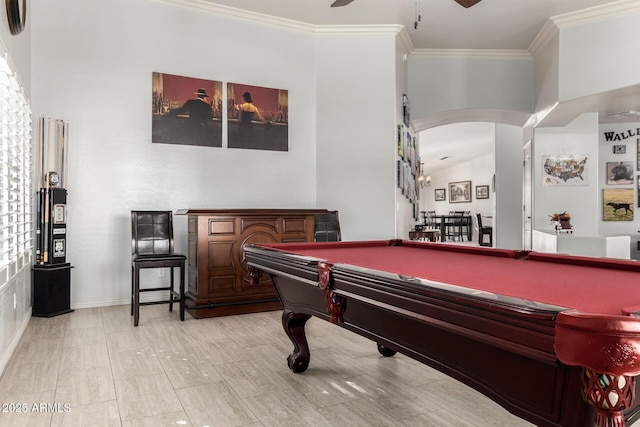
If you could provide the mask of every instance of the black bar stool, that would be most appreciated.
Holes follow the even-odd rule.
[[[184,321],[185,303],[185,272],[186,256],[174,253],[173,224],[171,211],[131,211],[132,237],[132,286],[131,313],[134,317],[134,326],[138,326],[139,320],[139,306],[145,305],[169,303],[169,311],[173,311],[173,302],[179,303],[180,319]],[[140,289],[140,269],[147,268],[170,268],[170,285],[166,287],[148,288]],[[140,302],[140,292],[169,291],[169,300]],[[180,274],[179,292],[174,289],[174,268],[179,268]]]

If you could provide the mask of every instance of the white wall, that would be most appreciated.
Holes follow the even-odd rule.
[[[633,123],[611,124],[600,124],[598,134],[599,147],[598,166],[598,210],[597,214],[598,222],[598,234],[605,236],[626,235],[632,235],[636,241],[640,227],[640,219],[638,185],[638,165],[637,150],[640,138],[638,131],[640,127],[640,122]],[[613,189],[618,188],[634,188],[634,221],[603,221],[603,192],[605,188]],[[619,161],[631,162],[634,167],[634,183],[623,185],[607,185],[607,178],[606,162],[621,162]],[[633,136],[626,139],[614,141],[606,141],[605,132],[623,133],[628,136],[631,129]],[[623,145],[626,149],[626,154],[613,154],[613,145]]]
[[[395,124],[397,96],[395,82],[396,77],[395,32],[371,34],[320,35],[316,40],[317,106],[317,192],[318,206],[339,210],[343,240],[385,239],[395,237]]]
[[[402,96],[408,93],[408,57],[410,52],[402,38],[398,37],[396,41],[395,63],[396,67],[395,75],[396,95],[395,99],[396,111],[395,115],[396,119],[396,126],[402,124],[404,117]],[[408,239],[408,232],[413,229],[416,223],[421,221],[418,212],[418,219],[414,220],[414,207],[413,203],[397,186],[397,168],[394,180],[396,184],[395,194],[396,222],[395,238]],[[410,133],[416,140],[416,150],[419,151],[419,133],[414,131],[413,127],[409,126]],[[397,154],[397,149],[394,149],[394,158],[396,162],[401,159]],[[409,106],[411,113],[411,104]],[[409,98],[410,104],[412,100]]]
[[[600,191],[598,183],[599,165],[598,155],[599,151],[598,142],[598,118],[597,113],[585,113],[564,128],[536,128],[533,146],[533,184],[535,196],[535,202],[533,214],[533,228],[540,230],[552,230],[549,215],[566,211],[571,214],[571,222],[574,227],[574,233],[589,234],[597,234],[598,224]],[[542,186],[542,155],[560,156],[573,154],[590,156],[587,163],[588,168],[585,179],[587,185],[581,186]]]
[[[559,41],[559,100],[563,101],[634,85],[638,84],[638,70],[640,66],[640,13],[629,13],[622,16],[561,29]]]
[[[559,35],[557,32],[544,45],[539,47],[533,54],[534,64],[535,112],[543,115],[554,107],[558,101],[559,97],[558,91],[559,79],[559,68],[558,64],[559,58]]]
[[[457,54],[418,51],[411,54],[408,68],[409,89],[412,102],[412,115],[415,120],[444,111],[471,109],[491,109],[534,113],[533,60],[528,54],[516,52],[507,54],[489,51],[483,55],[471,55],[464,52]]]
[[[522,128],[501,124],[496,124],[495,168],[496,172],[495,184],[497,193],[494,223],[494,245],[501,248],[518,249],[523,249],[523,180],[524,176],[523,161],[524,132]]]
[[[314,31],[312,27],[274,25],[146,0],[107,0],[99,2],[64,0],[56,2],[38,2],[33,9],[33,70],[34,114],[70,121],[70,138],[67,259],[75,266],[72,277],[72,308],[129,302],[130,292],[130,209],[229,208],[323,208],[340,210],[344,239],[391,237],[395,234],[394,186],[395,44],[397,29],[372,32]],[[279,152],[157,144],[151,144],[151,74],[155,71],[200,78],[286,89],[289,93],[289,152]]]

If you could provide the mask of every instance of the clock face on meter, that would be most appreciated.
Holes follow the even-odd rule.
[[[49,185],[53,187],[54,187],[58,186],[60,181],[58,172],[53,171],[51,172],[49,172]]]

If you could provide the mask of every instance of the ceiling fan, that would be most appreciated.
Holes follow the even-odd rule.
[[[455,0],[457,3],[466,8],[468,8],[480,2],[482,0]],[[351,3],[354,0],[335,0],[331,5],[331,7],[340,7],[345,6]]]

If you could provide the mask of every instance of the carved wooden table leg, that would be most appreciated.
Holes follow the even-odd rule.
[[[624,427],[625,423],[623,411],[633,406],[635,398],[635,376],[640,375],[640,318],[633,316],[594,315],[571,311],[558,313],[556,321],[556,330],[554,347],[558,359],[564,364],[583,367],[583,398],[596,409],[596,424],[600,427]]]
[[[288,356],[287,360],[289,368],[295,373],[304,372],[308,367],[310,359],[310,353],[305,331],[305,325],[312,315],[297,313],[284,309],[282,317],[282,322],[284,330],[294,345],[294,351]]]
[[[635,377],[631,376],[602,374],[593,371],[587,368],[583,368],[583,382],[584,396],[588,403],[597,408],[596,419],[596,424],[600,427],[625,427],[625,420],[622,411],[633,406],[634,402],[635,388]]]

